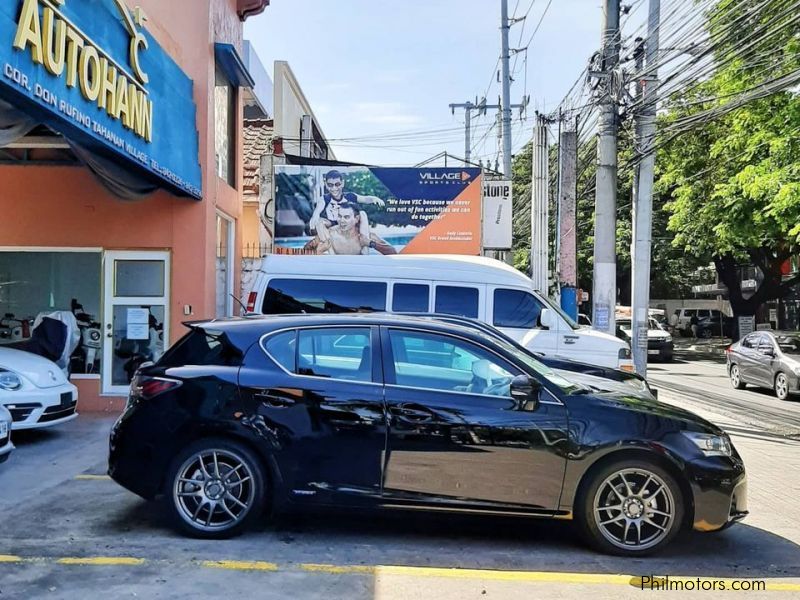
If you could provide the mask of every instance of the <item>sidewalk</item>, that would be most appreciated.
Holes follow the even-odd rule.
[[[707,339],[673,336],[674,348],[674,352],[676,356],[687,360],[708,359],[724,359],[725,355],[725,349],[731,345],[732,340],[728,338],[715,338]]]

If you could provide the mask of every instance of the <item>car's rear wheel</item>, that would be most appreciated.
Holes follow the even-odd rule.
[[[787,400],[789,396],[789,380],[785,373],[780,372],[775,376],[774,386],[774,390],[776,395],[779,400]]]
[[[175,458],[169,472],[165,497],[172,521],[180,529],[191,536],[205,538],[228,538],[239,534],[261,515],[264,505],[266,480],[260,460],[245,446],[224,439],[197,440]]]
[[[624,556],[643,556],[659,551],[671,541],[681,528],[684,516],[683,496],[675,479],[661,467],[642,460],[624,460],[607,465],[598,471],[580,495],[576,512],[577,522],[584,537],[592,545],[603,552]]]
[[[713,335],[713,331],[710,329],[703,329],[700,334],[700,338],[701,337],[705,339],[710,339]]]
[[[730,367],[729,375],[733,389],[745,389],[745,384],[741,377],[741,373],[738,365],[734,364]]]

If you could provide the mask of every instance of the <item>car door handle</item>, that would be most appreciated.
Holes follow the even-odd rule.
[[[270,407],[279,408],[286,408],[295,404],[295,400],[285,397],[278,396],[265,392],[256,392],[253,396],[263,404]]]
[[[398,418],[407,422],[420,423],[428,422],[433,420],[434,414],[429,410],[419,405],[409,404],[405,405],[399,405],[392,408],[392,413]]]

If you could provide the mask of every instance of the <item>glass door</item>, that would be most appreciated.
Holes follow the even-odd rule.
[[[168,252],[132,251],[109,251],[104,253],[104,290],[103,353],[102,386],[104,394],[126,395],[131,380],[137,368],[144,362],[159,360],[168,340],[169,312],[169,289],[170,257]]]

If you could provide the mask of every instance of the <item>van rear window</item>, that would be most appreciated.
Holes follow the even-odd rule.
[[[263,314],[334,313],[368,311],[386,311],[387,284],[383,282],[353,281],[340,281],[316,279],[272,279],[268,285],[262,307]]]

